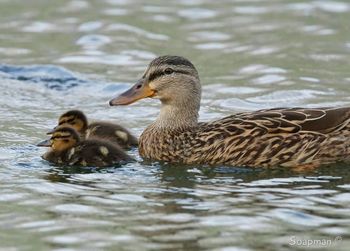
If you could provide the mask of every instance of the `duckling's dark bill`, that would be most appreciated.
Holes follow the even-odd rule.
[[[52,129],[47,132],[46,134],[49,135],[53,134],[57,128],[58,127],[56,127]]]
[[[50,139],[46,139],[48,140],[45,140],[37,144],[37,146],[44,147],[51,147],[51,143]]]
[[[145,83],[141,80],[140,80],[131,88],[125,92],[116,97],[109,101],[110,106],[124,105],[128,105],[137,101],[138,100],[145,98],[154,96],[155,92],[155,91],[151,89],[147,83]]]

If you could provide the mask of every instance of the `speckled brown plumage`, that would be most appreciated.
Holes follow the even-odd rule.
[[[161,56],[151,62],[140,80],[132,88],[110,101],[110,105],[126,105],[146,97],[159,99],[162,104],[160,113],[157,119],[144,130],[139,140],[139,151],[142,157],[153,160],[191,164],[221,164],[238,166],[267,167],[277,166],[296,167],[308,166],[315,167],[324,164],[340,161],[348,161],[350,157],[350,107],[334,108],[278,108],[235,114],[212,122],[198,123],[198,116],[201,94],[201,87],[199,77],[195,68],[187,59],[176,56]]]
[[[322,108],[318,109],[288,108],[264,110],[248,113],[242,113],[234,115],[212,122],[202,123],[194,127],[180,129],[175,131],[166,129],[162,130],[152,125],[147,128],[141,135],[139,149],[141,155],[145,158],[174,162],[180,162],[190,164],[223,164],[239,166],[298,166],[308,164],[316,165],[348,160],[350,156],[350,107],[344,108]]]
[[[39,143],[39,146],[45,146],[50,147],[50,150],[45,153],[42,158],[54,164],[74,166],[88,166],[99,167],[110,166],[132,160],[132,158],[125,153],[118,145],[101,139],[94,139],[80,140],[80,137],[74,129],[69,127],[57,127],[49,140]]]
[[[121,126],[117,124],[108,122],[101,121],[93,122],[89,124],[88,120],[83,112],[79,110],[70,110],[61,115],[58,121],[58,126],[70,126],[77,130],[81,136],[82,139],[95,139],[97,138],[107,140],[113,143],[116,143],[124,149],[128,149],[132,147],[136,147],[138,145],[138,141],[136,137],[131,134],[128,130]]]

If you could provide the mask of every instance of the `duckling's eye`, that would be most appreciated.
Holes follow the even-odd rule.
[[[170,68],[166,68],[164,71],[165,74],[168,75],[172,74],[174,71],[174,70]]]
[[[68,119],[67,122],[68,123],[72,123],[74,120],[74,118],[70,118],[72,119]]]
[[[66,142],[64,143],[68,143],[70,141],[66,139],[62,141]]]

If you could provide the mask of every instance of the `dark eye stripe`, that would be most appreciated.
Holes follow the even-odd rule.
[[[61,125],[67,123],[72,123],[74,120],[74,118],[73,118],[59,122],[59,124],[57,125]]]
[[[168,75],[163,71],[156,71],[152,73],[149,77],[149,81],[152,81],[164,75]],[[179,70],[173,70],[174,73],[186,74],[188,75],[189,73],[185,71]]]
[[[71,136],[72,135],[63,136],[59,135],[61,136],[54,136],[50,138],[53,139],[59,139],[70,138]]]
[[[152,73],[149,77],[149,81],[152,81],[157,78],[163,75],[164,74],[163,71],[156,71]]]

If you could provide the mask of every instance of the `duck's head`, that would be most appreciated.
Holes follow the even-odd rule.
[[[114,98],[108,103],[112,106],[123,105],[127,105],[141,99],[149,97],[153,98],[160,99],[163,104],[167,105],[184,106],[190,103],[198,103],[198,110],[199,108],[199,103],[201,95],[201,86],[197,70],[191,62],[185,58],[178,56],[161,56],[154,59],[148,66],[142,77],[135,85],[125,92]]]
[[[85,115],[82,111],[76,110],[71,110],[66,112],[59,117],[58,124],[55,128],[48,132],[47,134],[52,134],[55,130],[56,128],[61,127],[71,127],[75,129],[78,133],[82,133],[86,130],[88,125],[88,121]]]
[[[71,127],[57,127],[53,132],[51,138],[43,141],[36,145],[38,146],[51,147],[53,151],[57,152],[61,152],[66,150],[72,147],[80,141],[80,138],[77,132]]]

